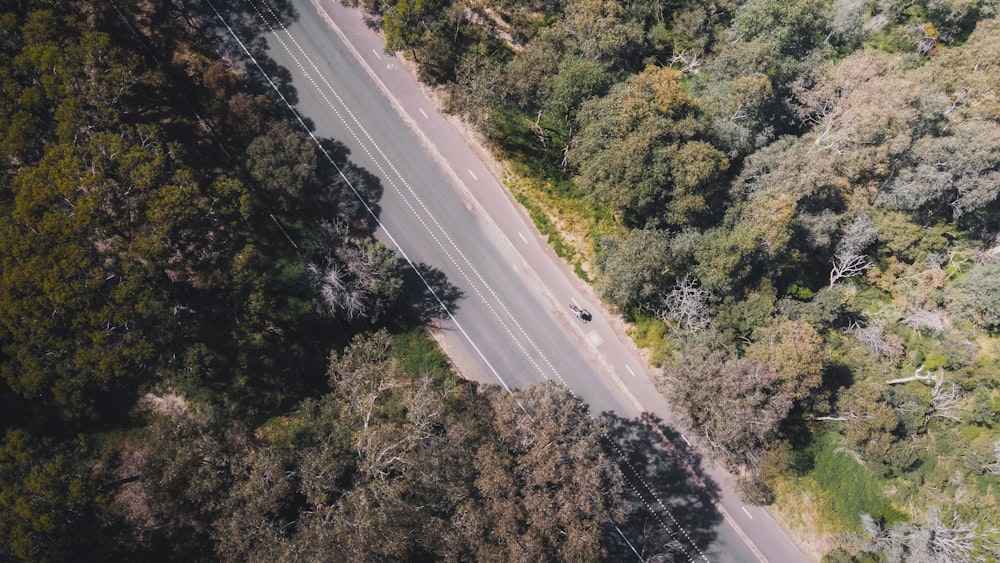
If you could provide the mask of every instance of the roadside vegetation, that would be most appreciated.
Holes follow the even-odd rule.
[[[424,0],[356,0],[386,36],[387,49],[416,60],[423,80],[447,92],[448,107],[474,127],[511,171],[510,187],[557,249],[634,326],[633,337],[652,352],[658,386],[718,458],[734,469],[747,501],[814,510],[794,532],[801,538],[823,534],[827,561],[997,561],[1000,553],[1000,207],[1000,16],[993,0],[894,2],[823,1],[623,2],[608,0]]]

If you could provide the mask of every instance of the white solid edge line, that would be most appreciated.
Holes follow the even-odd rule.
[[[511,389],[488,360],[477,345],[471,338],[421,273],[413,262],[357,190],[332,158],[323,147],[319,140],[308,128],[300,115],[291,105],[260,65],[256,59],[222,16],[210,0],[205,0],[219,19],[238,43],[244,52],[262,74],[305,131],[337,170],[339,175],[347,184],[366,210],[372,217],[380,229],[384,232],[428,289],[443,310],[473,348],[482,360],[508,393],[513,394]]]

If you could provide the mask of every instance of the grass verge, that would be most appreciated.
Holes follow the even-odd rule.
[[[635,319],[632,326],[627,332],[637,347],[649,350],[648,362],[655,367],[661,367],[669,361],[673,350],[670,344],[669,329],[666,324],[658,319],[640,314]]]
[[[826,530],[834,533],[862,531],[861,515],[868,514],[887,525],[908,520],[908,516],[894,505],[883,493],[884,482],[872,475],[850,455],[840,450],[840,438],[835,432],[819,436],[810,446],[813,454],[813,468],[795,485],[794,489],[815,493],[817,500],[816,508],[821,513],[818,519]]]
[[[423,327],[415,327],[393,335],[394,344],[393,351],[401,366],[410,377],[416,378],[428,374],[435,383],[455,377],[447,357]]]

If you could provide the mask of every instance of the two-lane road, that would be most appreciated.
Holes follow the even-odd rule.
[[[425,263],[440,270],[466,294],[438,336],[444,348],[466,377],[514,388],[549,379],[565,384],[590,404],[593,412],[611,411],[628,419],[649,411],[669,422],[668,407],[649,382],[638,352],[613,325],[590,290],[553,254],[484,163],[434,107],[399,60],[382,52],[382,39],[365,26],[359,13],[330,0],[292,0],[299,18],[283,25],[265,0],[245,0],[248,15],[269,28],[267,57],[289,71],[298,97],[293,111],[313,123],[315,136],[336,139],[351,150],[350,160],[379,177],[384,187],[377,235],[414,263]],[[685,545],[688,559],[720,561],[796,561],[804,558],[764,510],[741,506],[726,473],[715,469],[708,474],[719,484],[722,515],[709,546]],[[595,313],[592,323],[581,324],[568,309],[571,301]],[[656,499],[656,483],[631,483],[644,495]],[[674,535],[686,537],[686,532],[659,514]],[[669,502],[652,502],[651,509],[667,513]],[[228,32],[241,41],[250,39],[229,28]]]

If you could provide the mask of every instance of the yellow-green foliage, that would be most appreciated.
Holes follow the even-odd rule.
[[[423,328],[418,327],[393,336],[393,352],[406,375],[413,378],[429,375],[436,383],[454,377],[449,360],[446,356]]]
[[[649,361],[653,366],[661,367],[668,361],[673,350],[670,343],[669,330],[665,323],[658,319],[640,314],[634,321],[633,327],[629,330],[629,334],[637,346],[649,351]]]
[[[594,204],[577,192],[567,179],[543,179],[529,177],[530,171],[524,166],[515,166],[513,171],[506,179],[507,186],[528,213],[536,227],[557,254],[573,266],[582,279],[587,279],[588,264],[592,263],[595,251],[594,241],[601,237],[624,231],[624,227],[615,221],[610,211]]]
[[[824,504],[823,512],[832,531],[849,532],[861,532],[861,516],[866,514],[890,524],[907,520],[906,515],[896,507],[883,493],[884,483],[873,476],[851,456],[839,449],[840,439],[836,434],[827,434],[815,440],[812,447],[814,466],[808,476],[816,486]]]
[[[285,415],[273,417],[255,430],[255,437],[287,453],[295,449],[295,445],[298,441],[300,436],[308,430],[308,420],[300,415]]]

